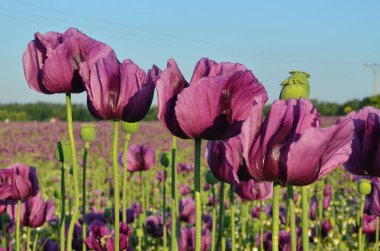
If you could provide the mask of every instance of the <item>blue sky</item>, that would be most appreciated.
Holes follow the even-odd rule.
[[[120,60],[129,58],[146,70],[154,63],[164,69],[167,59],[173,57],[186,77],[190,79],[195,64],[202,56],[219,61],[239,62],[247,66],[264,85],[268,92],[271,101],[278,97],[281,81],[287,78],[289,70],[303,70],[311,73],[311,98],[327,101],[343,102],[349,99],[366,97],[372,94],[372,78],[371,71],[363,66],[364,62],[380,62],[380,1],[349,1],[345,0],[327,1],[240,1],[159,1],[128,0],[55,1],[1,0],[0,5],[0,26],[2,33],[0,37],[0,103],[17,102],[23,103],[39,101],[64,102],[64,95],[44,95],[33,91],[28,87],[24,77],[21,58],[28,42],[33,39],[33,34],[37,31],[44,33],[51,30],[62,32],[71,26],[79,29],[88,35],[109,45],[114,48]],[[74,97],[74,102],[86,102],[85,93]]]

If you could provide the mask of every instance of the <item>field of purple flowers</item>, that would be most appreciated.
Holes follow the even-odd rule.
[[[308,99],[310,92],[309,73],[291,70],[289,78],[283,81],[279,99],[272,102],[268,114],[263,113],[268,97],[264,85],[243,64],[226,62],[219,63],[202,57],[196,65],[191,79],[187,82],[174,59],[169,59],[164,71],[154,65],[146,73],[129,59],[120,62],[112,48],[87,36],[76,29],[70,28],[65,32],[36,33],[34,40],[30,41],[22,58],[26,81],[31,89],[44,94],[61,94],[66,97],[67,122],[50,123],[1,123],[0,134],[2,140],[0,155],[0,196],[1,250],[94,250],[98,251],[143,250],[203,251],[246,250],[375,250],[379,249],[380,183],[379,153],[380,129],[380,111],[372,107],[366,107],[358,111],[345,107],[346,116],[320,118],[318,111]],[[100,122],[81,124],[72,121],[71,95],[86,91],[88,110]],[[141,122],[148,112],[156,91],[158,102],[158,122]]]

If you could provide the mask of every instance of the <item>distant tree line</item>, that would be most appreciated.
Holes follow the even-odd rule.
[[[33,103],[20,104],[16,103],[4,104],[0,104],[0,121],[10,120],[11,121],[50,121],[51,119],[66,120],[66,106],[62,104],[49,103],[41,102]],[[373,96],[371,97],[367,97],[361,100],[357,99],[350,100],[342,104],[331,102],[319,101],[315,99],[311,100],[314,105],[322,116],[329,115],[344,115],[348,107],[353,110],[357,110],[365,106],[373,106],[380,109],[380,96]],[[95,121],[96,119],[89,113],[87,106],[84,104],[72,104],[73,120],[78,121]],[[152,121],[157,120],[157,106],[152,106],[146,117],[145,116],[144,121]],[[270,105],[267,105],[264,110],[265,113],[269,111]]]
[[[5,120],[14,121],[49,121],[53,119],[65,121],[66,119],[66,107],[64,104],[60,104],[41,102],[33,103],[20,104],[16,103],[4,104],[0,104],[0,121],[7,121]],[[72,104],[72,112],[74,121],[96,121],[97,119],[92,116],[88,110],[87,105],[83,104]],[[157,120],[157,107],[153,105],[144,120],[147,121]]]

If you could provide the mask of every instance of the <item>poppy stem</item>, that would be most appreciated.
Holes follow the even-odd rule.
[[[309,247],[308,224],[309,211],[308,194],[307,188],[306,186],[302,186],[301,188],[301,192],[302,220],[302,238],[303,250],[305,251],[309,251]]]
[[[115,241],[114,245],[115,247],[115,251],[119,251],[119,239],[120,225],[119,227],[120,221],[119,217],[120,219],[119,198],[120,195],[119,190],[119,181],[118,176],[119,174],[117,158],[118,148],[118,138],[119,122],[118,120],[114,120],[113,125],[113,147],[112,154],[113,170],[114,196],[114,207],[115,227],[114,225],[115,231]]]
[[[279,249],[278,243],[279,233],[279,206],[280,186],[280,182],[276,181],[274,182],[273,183],[273,192],[272,211],[272,222],[273,220],[272,227],[272,250],[274,251],[278,251]]]
[[[359,228],[358,239],[358,243],[359,251],[363,251],[364,250],[363,241],[363,234],[362,229],[363,215],[365,200],[365,195],[362,195],[361,198],[360,206],[359,217]]]
[[[167,245],[167,237],[166,220],[166,186],[167,170],[165,166],[164,170],[163,185],[163,207],[162,212],[163,210],[163,245],[164,251],[166,251],[168,250]]]
[[[83,214],[82,233],[82,239],[83,241],[82,246],[82,250],[85,251],[86,251],[87,247],[84,241],[85,240],[87,236],[86,235],[87,231],[86,230],[86,219],[85,221],[86,213],[86,185],[87,187],[86,180],[86,175],[87,163],[88,153],[90,146],[89,142],[85,142],[84,148],[83,163],[82,185],[82,204],[83,202],[82,208]]]
[[[21,200],[18,200],[17,203],[17,211],[16,228],[16,251],[20,251],[21,250],[20,245],[20,226],[21,210]]]
[[[176,138],[174,135],[172,138],[172,146],[171,167],[171,180],[172,178],[171,187],[171,250],[178,250],[178,244],[177,240],[178,232],[178,225],[177,200],[177,179],[176,158]]]
[[[196,209],[195,236],[195,251],[200,251],[201,249],[201,196],[201,184],[200,186],[201,180],[200,165],[201,143],[201,139],[195,139],[195,149],[194,176],[194,189],[195,203]]]
[[[65,251],[65,215],[66,217],[65,209],[66,205],[65,204],[65,172],[64,163],[62,163],[61,172],[61,211],[60,230],[60,249],[61,251]]]
[[[234,187],[232,183],[230,186],[230,213],[231,221],[230,219],[231,227],[231,250],[234,251],[235,251],[236,247],[235,232],[235,209],[234,192]]]
[[[317,194],[318,200],[318,231],[317,233],[318,237],[317,250],[320,250],[320,247],[322,243],[322,231],[323,213],[323,198],[324,184],[324,180],[318,181],[317,188],[319,184],[319,186]]]
[[[215,250],[219,250],[220,247],[222,243],[220,242],[222,242],[224,223],[224,182],[221,181],[220,183],[219,200],[219,210],[218,229],[218,237]]]
[[[123,151],[123,167],[124,165],[123,172],[123,189],[122,196],[123,204],[122,217],[122,221],[127,224],[127,220],[126,213],[128,207],[127,204],[127,154],[128,146],[130,139],[130,133],[126,133],[125,137],[125,141]]]
[[[291,249],[292,251],[296,251],[297,247],[296,246],[296,235],[295,216],[295,212],[294,197],[293,186],[289,185],[287,185],[287,198],[289,213],[290,228],[291,238]]]
[[[380,217],[376,216],[376,229],[375,240],[375,244],[377,248],[379,244],[379,218]]]
[[[211,247],[211,251],[215,251],[215,246],[216,230],[216,204],[215,189],[215,185],[211,185],[212,199],[213,203],[212,212],[212,232]]]
[[[67,242],[67,250],[70,251],[72,250],[72,242],[73,234],[75,223],[78,217],[79,205],[79,194],[78,173],[77,160],[75,143],[73,131],[72,113],[71,102],[71,95],[70,93],[66,93],[66,101],[67,119],[67,123],[70,142],[71,148],[72,162],[74,190],[75,196],[73,211],[67,235],[68,235]]]
[[[2,245],[3,248],[7,250],[8,246],[7,248],[7,241],[8,235],[6,229],[6,218],[5,220],[6,214],[4,214],[0,216],[1,222],[2,239],[1,241]]]
[[[28,227],[27,230],[27,235],[26,246],[26,250],[29,251],[30,251],[30,242],[31,228]]]

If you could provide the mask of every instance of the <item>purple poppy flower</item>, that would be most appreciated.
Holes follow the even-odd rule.
[[[278,100],[273,103],[256,140],[252,137],[251,143],[246,146],[245,157],[250,175],[257,181],[281,181],[282,183],[297,186],[304,186],[312,183],[319,178],[330,172],[340,164],[344,163],[348,159],[351,152],[351,147],[353,135],[353,123],[347,120],[327,128],[318,128],[319,122],[319,117],[318,113],[309,100],[299,99]],[[252,134],[256,134],[253,130]]]
[[[154,166],[155,162],[155,152],[143,145],[139,145],[133,144],[135,145],[131,145],[128,149],[127,156],[127,167],[128,171],[132,172],[149,170],[150,169]],[[119,163],[122,167],[123,165],[123,154],[119,154]]]
[[[332,189],[331,185],[325,185],[323,195],[326,196],[332,196]]]
[[[164,180],[164,170],[161,170],[157,172],[156,177],[159,184],[163,182]]]
[[[189,228],[182,228],[180,229],[179,240],[179,250],[182,251],[194,251],[195,249],[195,229],[196,228],[193,227]],[[211,245],[211,238],[210,231],[207,229],[202,231],[201,246],[201,251],[208,251]]]
[[[182,173],[185,172],[187,174],[191,173],[194,169],[194,167],[192,163],[178,163],[178,169],[177,167],[178,173]]]
[[[180,200],[179,205],[179,211],[180,217],[179,215],[180,220],[186,222],[190,224],[195,224],[195,201],[191,198],[184,198]]]
[[[124,60],[121,64],[113,53],[108,56],[100,59],[93,63],[85,62],[80,65],[80,74],[83,80],[87,93],[87,101],[89,110],[93,116],[99,119],[106,120],[122,120],[128,122],[137,122],[144,118],[149,110],[153,98],[154,90],[154,79],[159,75],[160,71],[155,65],[147,74],[130,60]]]
[[[81,32],[74,28],[70,28],[62,34],[55,32],[49,32],[43,35],[39,33],[35,33],[35,40],[30,41],[23,57],[24,73],[30,88],[36,91],[47,94],[60,93],[78,93],[84,91],[84,87],[78,71],[80,63],[86,61],[91,64],[101,58],[114,53],[112,48],[87,36]]]
[[[278,240],[279,250],[284,251],[290,251],[291,249],[291,239],[289,231],[281,230],[279,232]],[[272,231],[268,231],[264,233],[263,238],[264,241],[263,246],[264,244],[263,250],[266,250],[271,251],[272,249]],[[302,250],[301,243],[301,239],[299,236],[300,230],[301,229],[297,228],[297,251],[301,251]],[[258,243],[260,248],[260,235],[257,235],[256,239],[256,243]]]
[[[265,200],[271,198],[273,193],[273,183],[271,182],[257,182],[253,180],[248,180],[250,181],[243,181],[238,184],[234,185],[234,189],[237,194],[243,199],[248,200]]]
[[[261,211],[262,210],[260,206],[255,206],[257,207],[253,207],[251,211],[251,217],[254,218],[259,219]]]
[[[22,200],[34,196],[38,193],[39,189],[37,176],[35,167],[30,167],[24,164],[16,163],[4,169],[0,169],[0,200],[8,199],[11,200]]]
[[[84,216],[86,224],[86,225],[90,225],[92,222],[96,220],[101,222],[106,223],[106,218],[104,214],[104,212],[99,213],[95,213],[89,212],[91,213],[86,213],[85,218]]]
[[[89,227],[89,234],[85,241],[88,248],[97,251],[105,251],[103,250],[111,251],[115,251],[114,244],[114,232],[109,230],[106,224],[98,221],[94,221]],[[128,225],[124,223],[120,223],[120,231],[119,240],[120,250],[127,250],[129,242],[129,237],[132,232]]]
[[[131,207],[127,209],[127,213],[126,211],[127,217],[127,222],[128,224],[132,223],[137,219],[138,215],[142,213],[142,207],[139,203],[133,202],[135,203],[132,203]]]
[[[379,217],[380,217],[380,178],[371,178],[372,187],[371,192],[367,197],[369,202],[369,204],[368,208],[371,213]]]
[[[20,224],[23,226],[27,226],[32,228],[36,228],[42,226],[45,222],[50,220],[55,219],[54,213],[55,207],[51,200],[44,201],[39,192],[37,195],[31,198],[26,199],[21,205],[21,211]],[[7,206],[7,212],[9,217],[13,220],[15,220],[17,215],[17,203],[13,202]]]
[[[380,111],[372,107],[366,107],[356,112],[351,112],[345,117],[339,119],[339,121],[352,120],[355,128],[354,133],[354,138],[352,146],[352,153],[349,159],[344,165],[347,170],[351,173],[357,175],[373,176],[380,177],[379,151],[380,135]]]
[[[202,221],[205,225],[207,229],[211,231],[212,229],[212,216],[208,214],[204,215],[202,215]]]
[[[329,232],[333,230],[333,227],[330,221],[328,220],[323,220],[322,223],[322,236],[324,237],[328,236]]]
[[[163,235],[163,218],[161,215],[155,216],[156,215],[152,215],[146,218],[146,232],[152,236],[154,238],[161,238]]]
[[[371,234],[375,233],[376,229],[376,217],[375,215],[371,215],[363,213],[362,223],[362,227],[363,233],[367,234]]]
[[[310,202],[310,206],[309,215],[311,220],[315,220],[317,215],[318,203],[318,201],[315,195],[311,198]]]
[[[40,245],[40,249],[38,250],[49,251],[56,251],[60,250],[59,248],[59,244],[53,240],[51,239],[43,238],[39,240]]]
[[[162,73],[156,82],[156,86],[158,97],[158,117],[161,123],[174,135],[181,138],[198,138],[210,140],[226,139],[235,136],[240,133],[241,125],[247,118],[254,103],[252,101],[255,97],[260,96],[265,100],[267,99],[266,91],[259,81],[255,78],[251,71],[247,70],[244,65],[229,63],[218,63],[203,57],[197,64],[195,68],[189,85],[183,76],[174,60],[170,59],[167,64],[167,68]]]
[[[323,209],[326,210],[330,207],[332,198],[331,196],[325,196],[323,199]]]
[[[191,193],[192,192],[191,188],[185,185],[181,184],[180,183],[179,188],[181,195],[186,195]]]

